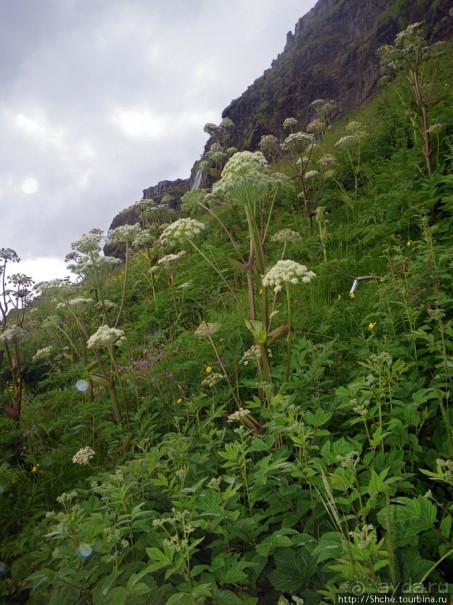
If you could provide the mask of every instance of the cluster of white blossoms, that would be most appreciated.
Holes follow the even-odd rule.
[[[319,175],[319,171],[315,170],[309,170],[311,171],[307,171],[304,175],[305,180],[308,180],[313,178]]]
[[[367,133],[361,123],[356,121],[352,121],[347,124],[345,129],[349,134],[340,138],[335,144],[335,147],[344,148],[348,148],[358,144],[366,137],[367,137]]]
[[[0,340],[6,343],[11,344],[16,344],[27,334],[26,330],[19,326],[13,325],[5,330],[0,336]]]
[[[367,547],[376,542],[377,539],[376,534],[376,530],[373,525],[369,524],[365,524],[362,528],[357,527],[354,531],[348,533],[354,540],[355,544],[359,550],[365,550]]]
[[[301,283],[309,284],[316,276],[314,272],[308,270],[307,267],[289,259],[287,260],[280,260],[266,273],[262,279],[263,286],[273,288],[275,293],[279,292],[282,288],[284,284],[290,284],[295,285]]]
[[[336,163],[336,157],[331,154],[325,154],[316,162],[321,166],[329,166],[335,163]]]
[[[108,232],[108,237],[111,242],[120,243],[133,242],[136,238],[142,231],[141,226],[137,223],[133,225],[128,224],[120,226]]]
[[[259,361],[261,358],[261,350],[259,345],[253,345],[246,351],[245,351],[239,363],[245,366],[248,365],[250,361]],[[269,359],[273,354],[269,348],[267,351]]]
[[[52,346],[48,346],[37,350],[34,356],[33,355],[32,361],[35,362],[41,359],[45,359],[49,357],[51,355],[52,351]]]
[[[83,465],[87,465],[91,459],[95,456],[95,451],[90,447],[88,446],[81,449],[73,456],[72,461],[75,464]]]
[[[106,325],[102,325],[87,341],[87,348],[109,348],[114,345],[119,346],[125,339],[124,335],[124,331],[116,328],[110,327]]]
[[[283,123],[283,128],[286,129],[292,129],[298,126],[298,121],[296,118],[290,117],[288,118],[286,118]]]
[[[58,309],[64,308],[68,306],[79,306],[87,304],[91,304],[94,302],[93,299],[89,298],[80,297],[76,297],[76,298],[69,300],[66,302],[58,303],[56,307]]]
[[[159,238],[162,244],[170,244],[181,243],[193,239],[202,233],[205,228],[204,224],[194,219],[188,218],[182,218],[167,226]]]
[[[99,311],[108,310],[112,309],[118,306],[117,303],[115,303],[109,300],[110,299],[106,299],[102,302],[103,301],[98,301],[95,305],[95,306]]]
[[[98,251],[102,242],[104,238],[104,235],[102,231],[98,229],[93,229],[88,233],[83,235],[77,240],[71,244],[71,247],[74,251],[85,254],[89,254],[91,252]]]
[[[314,142],[314,134],[305,133],[300,131],[290,134],[281,145],[281,147],[284,151],[288,151],[296,153],[302,153],[308,146]]]
[[[271,237],[271,241],[278,243],[301,243],[303,240],[302,236],[297,232],[288,228],[286,229],[282,229],[278,231]]]
[[[136,236],[131,244],[136,248],[149,247],[155,242],[155,238],[149,231],[145,230],[141,230]]]
[[[218,383],[225,378],[223,374],[216,372],[212,372],[214,373],[209,374],[202,380],[201,384],[210,388],[212,388]]]
[[[326,125],[323,121],[318,118],[311,122],[307,125],[306,130],[309,134],[310,133],[317,135],[322,134],[325,129],[326,129]]]
[[[220,324],[216,323],[203,322],[199,326],[195,332],[195,335],[201,338],[206,338],[211,336],[221,328]]]
[[[279,173],[270,174],[268,163],[262,152],[241,151],[234,154],[224,166],[221,179],[213,185],[212,190],[207,199],[215,199],[220,198],[230,203],[246,206],[257,199],[262,198],[268,194],[284,187],[288,188],[293,187],[290,179]]]
[[[186,253],[185,250],[181,251],[177,254],[170,254],[166,255],[159,260],[158,259],[157,264],[162,265],[168,265],[172,263],[181,259]]]
[[[247,409],[241,409],[231,414],[227,417],[227,422],[230,423],[234,422],[239,421],[243,418],[250,415],[252,413]]]

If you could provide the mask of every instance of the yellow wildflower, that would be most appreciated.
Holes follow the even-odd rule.
[[[368,327],[370,331],[373,330],[376,325],[376,322],[370,322],[368,325]]]
[[[411,247],[413,243],[413,240],[408,240],[406,244],[407,247]]]
[[[340,301],[342,299],[342,295],[340,294],[338,294],[337,300]]]
[[[349,295],[351,299],[355,299],[356,297],[355,293],[351,292]]]
[[[261,295],[263,294],[263,292],[262,288],[260,288],[258,294]]]
[[[181,404],[183,402],[183,398],[179,397],[177,400],[177,404]]]
[[[211,373],[212,372],[212,368],[211,366],[207,366],[205,369],[206,374],[207,373]]]

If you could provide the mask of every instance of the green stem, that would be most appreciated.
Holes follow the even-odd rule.
[[[285,378],[288,383],[289,378],[291,363],[292,341],[292,321],[291,306],[289,286],[287,282],[285,285],[287,298],[288,318],[288,325],[287,348],[287,359],[286,374]]]

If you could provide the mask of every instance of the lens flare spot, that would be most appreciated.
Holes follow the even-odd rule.
[[[81,379],[76,382],[75,387],[79,392],[85,392],[88,390],[89,386],[87,381],[82,379]]]

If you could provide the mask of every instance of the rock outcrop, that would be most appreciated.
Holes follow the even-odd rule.
[[[296,117],[303,127],[316,116],[309,106],[313,100],[320,98],[336,101],[340,113],[345,113],[359,106],[375,92],[379,76],[379,67],[376,51],[380,45],[394,43],[396,34],[410,23],[417,21],[425,21],[428,38],[432,40],[451,38],[453,34],[453,18],[448,14],[452,3],[447,0],[425,0],[417,3],[412,0],[319,0],[315,7],[297,22],[294,33],[289,32],[284,50],[265,73],[253,83],[241,97],[233,101],[224,111],[221,116],[230,118],[235,125],[231,144],[240,149],[256,149],[263,134],[283,136],[282,125],[285,118]]]
[[[288,33],[285,48],[268,70],[224,110],[222,117],[231,119],[235,123],[228,136],[228,146],[252,150],[257,149],[262,135],[271,134],[284,139],[282,124],[286,117],[296,117],[303,129],[315,116],[309,104],[317,99],[333,100],[337,105],[337,114],[345,113],[359,106],[376,91],[379,77],[379,66],[376,51],[379,46],[393,43],[398,32],[414,21],[424,21],[429,42],[453,38],[453,17],[451,13],[451,0],[340,0],[319,0],[314,8],[298,21],[293,32]],[[211,185],[209,176],[200,172],[200,160],[193,165],[190,178],[173,181],[163,181],[143,191],[143,197],[176,209],[182,195],[193,186],[207,186]],[[120,213],[113,221],[111,227],[137,222],[137,209],[133,206]],[[205,147],[203,160],[215,138],[210,138]]]

